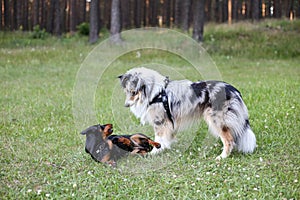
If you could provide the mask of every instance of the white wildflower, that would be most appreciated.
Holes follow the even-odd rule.
[[[136,58],[140,58],[141,56],[141,54],[138,50],[136,53]]]

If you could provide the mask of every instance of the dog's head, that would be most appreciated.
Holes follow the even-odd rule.
[[[149,99],[151,99],[160,92],[163,87],[164,87],[165,83],[164,84],[165,77],[161,75],[157,72],[153,70],[142,67],[140,68],[134,68],[128,71],[124,74],[117,77],[121,80],[120,81],[121,85],[126,95],[125,105],[126,107],[130,107],[137,104],[138,103],[142,104],[144,100]]]
[[[113,133],[113,128],[112,124],[106,124],[104,125],[99,124],[91,126],[80,133],[83,135],[86,135],[86,137],[96,137],[102,140],[102,141],[106,139],[107,137]]]
[[[132,73],[126,73],[126,74],[118,76],[118,79],[119,77],[122,88],[123,88],[126,95],[125,105],[126,107],[130,107],[135,104],[136,104],[143,99],[143,96],[145,96],[145,90],[146,88],[144,80],[141,77],[139,73],[135,73],[131,74]]]
[[[86,138],[85,151],[91,155],[94,160],[101,162],[110,162],[111,158],[111,151],[113,147],[112,143],[107,140],[107,137],[113,133],[113,129],[112,124],[108,124],[102,125],[98,124],[88,128],[81,132],[82,135],[86,135]]]

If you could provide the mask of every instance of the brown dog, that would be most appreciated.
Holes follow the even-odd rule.
[[[160,143],[155,142],[145,135],[140,133],[131,135],[111,135],[113,132],[113,128],[112,124],[108,124],[102,125],[98,124],[93,126],[92,126],[81,132],[82,135],[86,135],[85,151],[90,154],[92,158],[96,161],[108,164],[114,166],[116,165],[116,160],[123,156],[128,155],[128,152],[131,152],[131,154],[137,154],[144,155],[152,150],[153,146],[160,149]]]

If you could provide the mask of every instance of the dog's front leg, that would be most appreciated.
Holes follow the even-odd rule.
[[[165,149],[169,149],[171,148],[171,144],[175,141],[174,135],[174,131],[171,122],[167,122],[159,124],[154,124],[155,138],[155,142],[157,142],[161,144],[161,146],[159,149],[155,148],[154,147],[150,154],[154,154],[159,153]]]

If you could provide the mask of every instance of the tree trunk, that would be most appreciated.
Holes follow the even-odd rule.
[[[16,30],[18,29],[17,22],[17,2],[18,1],[14,0],[12,2],[12,10],[13,16],[12,21],[13,27],[12,25],[13,29],[11,30]]]
[[[184,32],[188,32],[189,26],[189,17],[191,4],[191,0],[185,0],[183,1],[182,2],[182,6],[181,23],[181,27]]]
[[[246,19],[251,19],[252,17],[252,9],[250,8],[254,8],[252,6],[252,0],[246,0]]]
[[[266,18],[270,18],[271,17],[270,13],[270,9],[272,4],[271,0],[267,0],[265,3],[266,7],[265,8],[265,16]]]
[[[143,8],[144,13],[143,20],[143,24],[145,27],[148,26],[149,22],[149,8],[148,10],[149,7],[147,3],[145,2],[144,1]]]
[[[175,0],[174,15],[174,23],[175,27],[179,28],[180,26],[181,10],[181,0]]]
[[[34,0],[34,3],[33,8],[34,6],[33,13],[33,27],[37,25],[39,25],[39,6],[40,8],[39,4],[39,0]],[[49,18],[48,19],[49,21]]]
[[[70,0],[70,32],[72,36],[76,31],[76,21],[78,16],[76,10],[76,0]]]
[[[110,29],[111,24],[110,26],[110,24],[111,20],[110,22],[111,16],[111,5],[112,1],[110,0],[105,0],[104,3],[104,18],[103,20],[106,25],[106,28],[109,29]]]
[[[4,0],[4,25],[5,29],[8,29],[9,27],[10,11],[9,8],[9,0]]]
[[[121,18],[122,24],[121,22],[121,27],[126,29],[130,28],[131,25],[130,24],[131,19],[130,14],[130,1],[128,0],[122,0],[120,1],[121,11]]]
[[[23,24],[23,15],[22,17],[23,13],[23,1],[18,1],[16,2],[17,14],[17,29],[22,29],[22,30],[24,29]]]
[[[46,28],[47,32],[52,33],[53,33],[53,24],[54,18],[55,6],[54,8],[55,2],[57,0],[51,0],[48,8],[49,10],[49,12],[47,14],[47,26]]]
[[[89,37],[89,41],[91,44],[96,43],[99,37],[99,21],[98,23],[99,17],[98,19],[99,13],[99,0],[92,0],[90,3],[90,26]]]
[[[142,0],[135,0],[134,5],[134,22],[135,28],[140,28],[141,26],[141,12],[142,8],[141,3]]]
[[[206,20],[207,22],[211,20],[212,14],[211,9],[212,11],[211,7],[212,9],[211,5],[212,7],[212,0],[207,0],[206,3],[205,8],[206,6],[205,12]]]
[[[163,15],[163,22],[165,23],[166,27],[170,27],[171,10],[171,0],[164,0],[163,11],[164,12]]]
[[[215,11],[216,1],[215,0],[212,0],[208,1],[210,5],[209,6],[210,9],[207,11],[211,13],[209,14],[210,16],[210,21],[213,21],[211,22],[215,21],[215,17],[216,15]]]
[[[79,1],[77,4],[78,20],[78,24],[80,24],[86,21],[86,1],[84,0],[83,1]]]
[[[259,0],[252,0],[252,20],[257,22],[259,19]]]
[[[237,21],[238,19],[238,11],[239,7],[238,6],[238,1],[240,0],[231,0],[232,4],[232,21]]]
[[[222,21],[223,11],[222,13],[223,8],[222,10],[223,7],[222,4],[223,6],[222,0],[216,0],[215,9],[215,20],[217,23],[221,23]]]
[[[112,0],[111,15],[111,25],[110,32],[111,36],[110,38],[113,43],[121,43],[122,41],[120,33],[121,29],[121,21],[120,4],[120,0]]]
[[[263,4],[262,0],[258,0],[258,13],[259,19],[262,19],[263,16],[261,15],[263,14],[262,11],[262,2]],[[265,1],[265,7],[267,3]]]
[[[28,1],[24,1],[24,5],[22,6],[24,6],[23,19],[23,23],[24,29],[22,30],[27,31],[29,30],[28,21],[29,21],[28,14]]]
[[[0,6],[0,31],[4,30],[3,29],[3,27],[2,24],[3,26],[2,21],[2,13],[3,15],[2,11],[3,5],[3,1],[1,1]]]
[[[228,0],[223,0],[222,3],[222,22],[227,22],[228,18]]]
[[[232,2],[233,4],[232,0],[228,0],[228,24],[232,24],[233,13],[233,9]]]
[[[47,26],[47,22],[49,19],[47,17],[47,13],[49,12],[47,6],[47,1],[42,1],[41,7],[42,13],[41,11],[42,20],[41,24],[41,28],[45,28],[45,30]]]
[[[300,16],[300,0],[298,0],[298,6],[297,15],[296,15],[298,19]]]
[[[194,17],[193,34],[193,39],[194,39],[198,42],[202,42],[203,40],[204,23],[205,19],[205,0],[196,0],[194,4]]]
[[[287,5],[286,14],[287,18],[290,18],[291,16],[290,16],[292,12],[292,17],[293,19],[294,15],[294,9],[293,11],[294,4],[294,0],[289,0]]]
[[[149,0],[150,6],[149,4],[150,10],[150,14],[149,16],[150,20],[150,24],[153,28],[154,27],[158,25],[157,21],[158,23],[158,1],[156,0]]]
[[[68,5],[67,1],[69,0],[60,0],[60,19],[61,31],[62,33],[66,32],[70,30],[70,28],[68,20],[68,16],[67,9]]]
[[[55,11],[54,27],[54,34],[58,36],[60,36],[62,33],[61,15],[61,13],[60,0],[56,0],[54,5]]]

